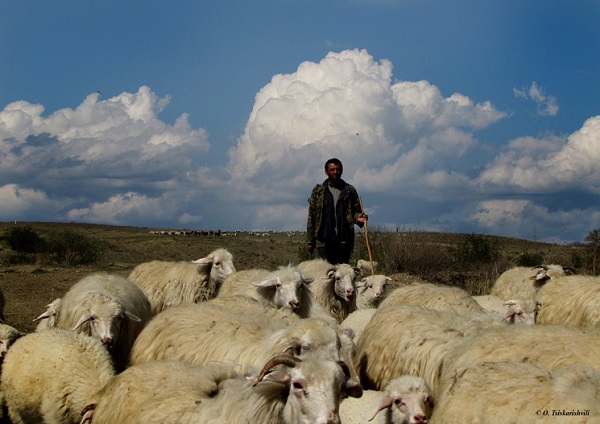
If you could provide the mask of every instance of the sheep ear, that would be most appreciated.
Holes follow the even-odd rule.
[[[384,409],[389,408],[392,406],[393,400],[390,396],[385,396],[381,401],[375,412],[372,416],[368,421],[372,421],[377,415],[378,413]]]
[[[126,311],[124,311],[125,316],[132,321],[136,322],[140,322],[143,320],[134,314],[130,312]]]
[[[82,315],[74,327],[71,329],[72,331],[77,329],[86,322],[92,319],[92,318],[91,314],[86,314]]]
[[[326,278],[330,279],[334,277],[335,275],[335,271],[337,270],[333,269],[330,269],[327,271]]]
[[[33,322],[35,322],[46,318],[50,318],[53,314],[53,312],[49,310],[46,311],[33,320]]]
[[[206,265],[211,264],[213,262],[213,258],[209,256],[205,257],[193,261],[191,262],[197,264]]]
[[[279,277],[275,278],[273,278],[268,280],[264,280],[258,283],[252,282],[253,285],[259,287],[264,288],[273,287],[280,283]]]

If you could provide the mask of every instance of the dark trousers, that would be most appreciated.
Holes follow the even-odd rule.
[[[353,248],[353,244],[345,242],[342,243],[338,242],[328,242],[323,246],[317,248],[320,258],[327,260],[330,263],[335,265],[336,264],[349,263]]]

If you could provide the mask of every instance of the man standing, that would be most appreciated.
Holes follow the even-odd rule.
[[[307,225],[307,250],[311,255],[316,247],[320,257],[333,264],[348,263],[354,247],[354,223],[361,228],[369,218],[362,210],[358,194],[355,188],[342,179],[343,166],[340,160],[336,158],[331,158],[325,164],[325,173],[328,178],[321,184],[315,186],[308,201],[309,205]]]

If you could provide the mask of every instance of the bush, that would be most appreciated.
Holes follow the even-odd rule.
[[[15,252],[29,254],[43,252],[45,245],[43,238],[32,228],[28,226],[16,227],[7,230],[4,238],[11,249]]]
[[[472,234],[466,235],[456,248],[455,253],[455,261],[459,268],[468,269],[473,265],[478,266],[483,263],[492,263],[499,259],[501,255],[500,249],[498,243],[483,235]]]
[[[451,259],[447,249],[442,246],[435,239],[425,240],[417,231],[402,231],[390,232],[381,227],[369,231],[369,241],[374,259],[379,263],[377,273],[387,274],[392,273],[407,273],[425,279],[429,279],[437,273],[447,270],[451,265]],[[355,258],[369,259],[369,257],[364,234],[359,232],[355,245]]]
[[[540,253],[531,253],[526,250],[526,251],[519,256],[516,261],[518,266],[529,267],[534,267],[545,263],[544,256]]]
[[[79,265],[85,265],[95,263],[100,257],[101,253],[101,249],[97,242],[89,238],[82,233],[68,229],[61,232],[55,233],[49,238],[47,252],[55,262],[68,266]]]

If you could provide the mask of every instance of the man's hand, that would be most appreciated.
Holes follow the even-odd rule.
[[[368,221],[368,215],[363,212],[364,213],[359,214],[356,221],[364,223]]]
[[[306,248],[307,252],[312,255],[314,251],[314,244],[310,243],[307,243]]]

